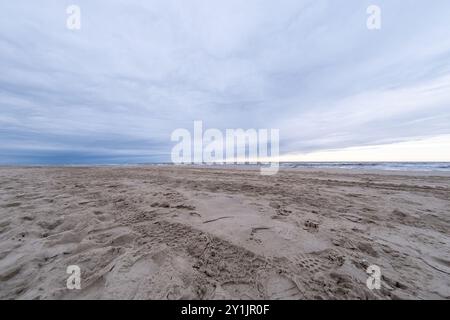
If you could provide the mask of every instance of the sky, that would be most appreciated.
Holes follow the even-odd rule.
[[[400,0],[277,0],[229,0],[225,1],[197,0],[100,0],[96,1],[82,0],[17,0],[0,2],[0,164],[68,164],[169,162],[172,146],[171,133],[178,128],[193,129],[194,120],[201,120],[206,128],[279,129],[281,159],[293,161],[450,161],[450,1]],[[66,11],[68,5],[78,5],[81,11],[81,30],[69,30],[66,24],[69,15]],[[371,4],[381,8],[381,30],[368,30],[366,23],[369,16],[366,11]]]

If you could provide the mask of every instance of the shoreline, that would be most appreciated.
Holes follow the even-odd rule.
[[[91,164],[87,165],[0,165],[0,169],[69,169],[73,168],[86,169],[104,168],[117,169],[135,169],[158,168],[191,169],[218,170],[239,171],[259,171],[262,166],[252,165],[186,165],[164,164],[114,164],[102,165],[104,164],[94,165]],[[362,174],[385,175],[427,176],[450,177],[450,170],[409,170],[375,169],[336,168],[322,167],[299,167],[295,168],[289,167],[280,167],[279,172],[291,172],[318,173],[323,172],[341,174]]]

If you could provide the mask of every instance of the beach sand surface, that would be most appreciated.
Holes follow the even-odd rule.
[[[0,167],[0,299],[450,299],[450,176],[444,173],[384,172],[359,172],[352,170],[282,170],[275,176],[261,176],[259,170],[176,166],[139,166],[135,167]],[[81,271],[81,290],[69,290],[66,285],[69,265],[78,265]],[[365,284],[369,276],[365,270],[373,264],[381,269],[381,289],[370,290]]]

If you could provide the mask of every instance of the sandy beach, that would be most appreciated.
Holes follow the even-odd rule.
[[[0,299],[381,299],[450,299],[450,175],[442,173],[382,172],[359,172],[352,170],[281,170],[276,176],[261,176],[257,170],[163,166],[144,166],[140,167],[68,167],[0,168]],[[371,265],[379,266],[382,274],[381,289],[370,290],[366,285],[366,268]],[[69,290],[66,286],[68,265],[78,265],[81,271],[81,290]]]

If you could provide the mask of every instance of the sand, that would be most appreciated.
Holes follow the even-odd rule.
[[[43,168],[0,168],[0,299],[450,299],[450,176],[442,173],[363,172],[330,170],[282,170],[276,176],[261,176],[258,170],[249,170],[162,166],[143,167]],[[366,285],[368,265],[379,265],[382,274],[381,289],[370,290]],[[66,286],[68,265],[78,265],[81,270],[81,290],[69,290]]]

